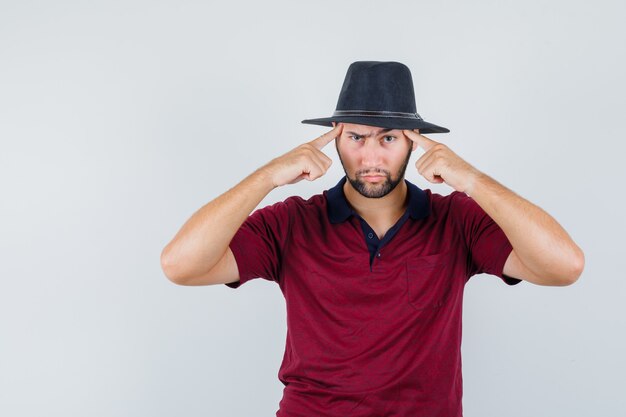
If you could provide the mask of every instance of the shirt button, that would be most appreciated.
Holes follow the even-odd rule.
[[[373,233],[370,232],[368,235],[368,236],[370,239],[373,238]]]
[[[378,253],[377,256],[378,257],[380,258],[381,257],[381,253]]]

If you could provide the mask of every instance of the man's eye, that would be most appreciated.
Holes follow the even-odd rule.
[[[390,143],[394,141],[397,138],[394,136],[386,136],[384,139],[384,140],[386,143]]]
[[[349,137],[355,141],[357,141],[362,138],[360,136],[352,135],[350,136]]]

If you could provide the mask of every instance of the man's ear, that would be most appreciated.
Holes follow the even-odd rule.
[[[331,122],[333,126],[333,128],[337,126],[337,123],[333,121],[334,122]],[[341,135],[339,135],[339,136],[335,139],[336,145]]]

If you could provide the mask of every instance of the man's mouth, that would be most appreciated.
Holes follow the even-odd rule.
[[[373,182],[379,181],[386,178],[385,176],[381,175],[366,175],[362,176],[366,181]]]

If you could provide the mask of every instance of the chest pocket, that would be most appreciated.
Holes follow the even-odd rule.
[[[453,260],[450,253],[441,253],[415,257],[408,259],[406,264],[407,278],[407,292],[408,302],[417,310],[421,310],[437,308],[442,306],[452,291],[452,282]]]

